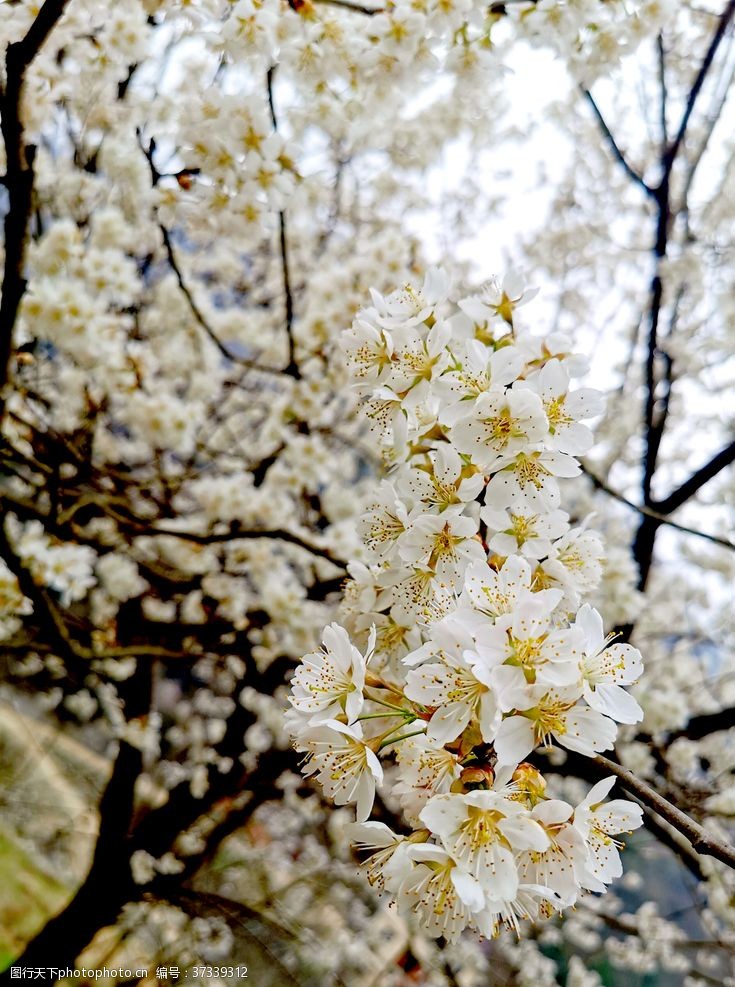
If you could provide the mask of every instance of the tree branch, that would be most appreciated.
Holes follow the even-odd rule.
[[[222,355],[229,361],[248,368],[270,374],[280,375],[283,371],[280,369],[262,365],[255,361],[244,358],[232,353],[229,349],[218,337],[205,318],[184,278],[176,258],[170,234],[165,226],[158,224],[161,232],[168,262],[175,276],[180,289],[185,298],[194,317],[207,336],[214,344]]]
[[[709,46],[688,96],[687,101],[676,136],[666,152],[666,173],[670,172],[679,150],[685,138],[689,121],[702,88],[719,46],[735,13],[735,0],[729,0],[719,19],[718,25]]]
[[[255,361],[234,354],[219,338],[209,324],[186,282],[176,257],[170,232],[164,225],[158,222],[168,263],[196,321],[224,357],[231,362],[247,368],[270,374],[279,375],[285,371],[281,369],[262,365]],[[147,148],[144,144],[141,133],[138,129],[138,143],[148,163],[153,187],[165,176],[160,173],[153,160],[156,144],[152,138]],[[186,174],[191,174],[192,170],[186,170]]]
[[[22,298],[26,288],[24,273],[28,228],[32,207],[35,146],[25,143],[21,107],[26,72],[63,13],[68,0],[46,0],[22,40],[8,45],[5,59],[6,83],[4,92],[0,93],[0,126],[6,154],[6,171],[4,182],[8,192],[8,210],[4,222],[4,244],[5,256],[0,303],[0,415],[6,403],[2,393],[8,380],[14,329]]]
[[[678,509],[705,485],[735,461],[735,440],[733,440],[677,488],[666,498],[651,505],[657,512],[666,515]]]
[[[366,16],[374,16],[384,12],[384,8],[380,7],[373,8],[357,3],[350,2],[350,0],[315,0],[315,2],[338,7],[356,13],[362,14]],[[289,4],[294,10],[298,11],[299,7],[299,0],[289,0]],[[304,0],[301,0],[302,5]]]
[[[279,210],[279,246],[281,258],[283,288],[285,309],[285,325],[288,342],[288,364],[284,372],[297,379],[301,379],[301,373],[295,358],[295,341],[293,331],[293,297],[291,287],[287,245],[285,210]],[[267,74],[267,95],[271,119],[274,130],[278,131],[278,124],[274,101],[273,82],[277,65],[270,65]]]
[[[122,742],[111,775],[99,806],[100,828],[91,867],[83,883],[67,906],[50,920],[26,947],[16,963],[23,966],[36,967],[52,963],[65,967],[75,959],[98,929],[114,922],[122,907],[129,901],[138,898],[143,889],[134,884],[129,865],[129,856],[125,851],[133,815],[135,783],[142,769],[142,752]],[[0,980],[10,982],[10,970]]]
[[[694,848],[700,853],[712,856],[735,869],[735,848],[710,834],[701,826],[662,796],[638,778],[629,769],[599,754],[593,760],[617,777],[626,789],[689,840]]]
[[[145,533],[152,536],[162,535],[203,544],[210,544],[250,539],[266,539],[279,540],[296,546],[316,556],[321,558],[342,569],[346,569],[346,563],[332,554],[329,549],[314,544],[296,534],[283,529],[257,529],[249,530],[241,529],[235,526],[227,532],[208,534],[198,534],[179,530],[156,527],[146,529]]]
[[[735,78],[735,65],[728,67],[725,63],[718,84],[718,90],[710,111],[706,118],[704,132],[700,143],[689,163],[683,189],[680,195],[680,210],[684,212],[687,225],[687,232],[689,231],[688,212],[688,205],[689,193],[698,169],[706,151],[715,128],[720,119],[726,102],[732,90],[733,79]],[[730,50],[733,45],[730,41]]]
[[[658,73],[660,93],[660,121],[662,145],[666,147],[668,143],[667,116],[667,91],[665,67],[665,51],[663,41],[663,33],[659,32],[657,39]]]
[[[665,515],[648,507],[637,505],[612,488],[588,467],[581,462],[581,469],[590,479],[595,487],[603,491],[616,500],[644,517],[651,518],[680,532],[704,539],[725,548],[735,550],[735,543],[727,539],[686,526],[672,520]]]
[[[655,192],[644,180],[640,174],[631,166],[617,143],[604,118],[594,98],[588,89],[582,87],[582,92],[592,109],[601,131],[607,142],[614,156],[631,180],[636,184],[649,196],[654,196]]]
[[[676,136],[671,144],[664,148],[661,158],[661,182],[652,192],[659,208],[654,248],[655,268],[650,290],[648,343],[644,371],[646,393],[644,413],[644,446],[642,490],[644,504],[662,514],[667,514],[674,510],[733,459],[711,462],[663,502],[654,503],[651,493],[658,451],[663,434],[668,398],[667,393],[658,420],[656,416],[656,358],[658,354],[658,326],[663,298],[663,284],[661,276],[661,263],[666,256],[671,218],[670,201],[670,181],[673,165],[684,140],[689,120],[720,43],[735,12],[735,0],[729,0],[692,86]],[[639,590],[645,587],[652,562],[656,535],[660,522],[651,517],[644,517],[637,531],[634,546],[634,554],[639,571]],[[667,363],[666,372],[667,379],[672,367]],[[712,467],[715,472],[707,473],[708,467]]]

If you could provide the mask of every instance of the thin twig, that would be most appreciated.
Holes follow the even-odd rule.
[[[688,527],[672,520],[664,514],[647,507],[636,504],[617,491],[612,488],[589,468],[581,463],[583,472],[589,477],[595,487],[603,491],[616,500],[639,514],[656,520],[678,531],[704,539],[728,549],[735,550],[735,543],[724,538]]]
[[[735,848],[711,834],[661,795],[635,776],[630,770],[598,753],[594,760],[600,765],[620,779],[624,787],[638,798],[646,806],[685,836],[699,853],[711,856],[735,868]]]
[[[314,0],[314,2],[338,7],[349,11],[367,16],[374,16],[384,12],[384,8],[380,7],[373,8],[357,3],[353,3],[348,0]],[[298,10],[297,0],[288,0],[293,9]]]
[[[729,0],[719,19],[718,25],[690,91],[682,118],[674,140],[667,150],[667,170],[670,171],[686,134],[689,121],[701,90],[719,46],[723,39],[735,12],[735,0]]]
[[[287,246],[285,212],[281,211],[279,215],[279,242],[282,266],[283,285],[285,304],[285,326],[288,340],[289,362],[283,372],[300,380],[301,374],[295,358],[295,340],[293,330],[293,301],[290,280]]]
[[[272,540],[279,540],[303,549],[313,555],[321,558],[346,571],[346,563],[332,554],[329,549],[314,544],[294,533],[283,529],[265,529],[245,530],[234,527],[228,532],[209,534],[202,534],[158,527],[145,529],[145,534],[152,536],[166,536],[206,545],[241,540],[267,539]]]
[[[198,324],[224,357],[231,362],[249,369],[280,376],[285,370],[264,365],[252,360],[234,354],[218,337],[207,321],[184,277],[176,257],[170,232],[165,225],[158,223],[168,263],[176,278],[179,287],[186,300],[193,315]],[[138,141],[148,163],[154,188],[163,176],[158,170],[153,160],[156,144],[152,138],[147,148],[144,144],[139,130]],[[195,173],[190,168],[181,173]]]
[[[297,379],[301,379],[301,373],[295,358],[295,340],[293,330],[293,323],[294,311],[288,258],[285,210],[279,210],[279,246],[281,258],[282,274],[285,309],[285,328],[287,332],[289,360],[284,372]],[[278,124],[274,100],[273,83],[277,65],[270,65],[267,74],[267,92],[269,108],[273,127],[277,132]]]
[[[615,158],[622,166],[628,176],[649,196],[655,196],[654,190],[646,183],[642,177],[629,163],[616,141],[603,116],[594,98],[588,89],[582,87],[582,92],[592,109],[601,130]]]
[[[218,337],[205,318],[184,278],[176,257],[169,231],[160,223],[159,228],[161,232],[168,263],[176,278],[179,287],[186,300],[193,315],[199,325],[224,357],[229,361],[249,369],[256,370],[268,374],[279,375],[287,371],[264,365],[252,360],[234,354]]]
[[[667,112],[667,104],[668,98],[666,79],[665,51],[663,41],[663,33],[659,32],[657,39],[658,71],[659,78],[660,98],[659,104],[660,112],[661,141],[664,148],[668,143]]]
[[[687,233],[689,232],[688,217],[688,202],[690,190],[700,164],[716,126],[720,120],[726,102],[732,91],[733,81],[735,77],[735,64],[727,70],[727,65],[721,76],[725,81],[721,83],[718,94],[711,111],[707,118],[704,134],[698,147],[689,165],[680,198],[680,211],[684,211],[687,224]],[[712,201],[719,201],[719,197],[715,196]]]

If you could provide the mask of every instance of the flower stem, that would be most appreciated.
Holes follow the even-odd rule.
[[[379,713],[369,714],[360,715],[357,719],[358,722],[377,718],[396,717],[403,714],[396,712],[387,712],[383,713]],[[396,729],[400,729],[400,725],[399,727]]]
[[[377,749],[381,751],[384,747],[398,743],[406,739],[425,733],[425,729],[421,727],[421,729],[409,732],[398,736],[391,739],[390,736],[383,740]]]

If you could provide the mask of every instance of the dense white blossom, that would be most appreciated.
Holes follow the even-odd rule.
[[[537,749],[557,745],[588,757],[612,747],[619,723],[638,722],[643,712],[626,690],[643,672],[637,649],[605,640],[601,615],[581,599],[599,581],[602,544],[587,522],[574,529],[561,509],[558,477],[577,475],[576,455],[588,450],[592,436],[582,421],[601,411],[596,391],[570,387],[570,373],[558,355],[560,341],[545,349],[513,327],[512,309],[530,297],[516,276],[458,303],[470,326],[451,313],[448,277],[432,269],[422,283],[385,296],[373,291],[373,307],[359,312],[346,340],[352,354],[358,339],[375,341],[364,353],[374,372],[354,357],[349,361],[371,416],[373,394],[392,408],[378,437],[397,462],[363,521],[367,568],[359,570],[358,585],[374,583],[374,593],[357,590],[345,613],[355,633],[372,623],[367,654],[377,651],[373,674],[343,628],[335,624],[325,631],[325,652],[306,656],[294,675],[291,702],[295,710],[336,715],[326,731],[288,714],[297,749],[310,752],[307,769],[338,804],[357,803],[358,823],[366,820],[376,784],[384,781],[375,755],[385,751],[399,760],[395,792],[414,831],[410,844],[378,826],[371,840],[365,827],[358,829],[360,846],[376,848],[367,865],[371,882],[394,893],[400,910],[413,913],[428,933],[453,941],[467,925],[491,937],[502,923],[517,929],[520,918],[547,916],[572,904],[587,890],[601,890],[622,872],[612,836],[642,823],[637,805],[621,801],[599,804],[614,779],[597,785],[578,807],[548,798],[540,771],[523,762]],[[374,626],[404,619],[408,612],[418,624],[422,642],[381,660],[382,642]],[[529,529],[540,534],[531,552],[518,554]],[[417,415],[413,391],[432,414]],[[471,379],[490,383],[462,392]],[[477,368],[492,368],[483,379]]]

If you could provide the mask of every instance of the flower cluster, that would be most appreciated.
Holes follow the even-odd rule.
[[[385,297],[373,291],[372,306],[359,312],[342,345],[369,421],[392,469],[362,519],[365,560],[353,564],[344,609],[346,628],[334,623],[324,631],[322,650],[305,656],[293,679],[288,722],[298,750],[306,754],[305,770],[338,805],[356,803],[358,844],[373,851],[367,863],[370,882],[388,889],[428,933],[453,939],[468,925],[488,936],[524,917],[539,918],[570,905],[586,890],[600,891],[622,871],[614,835],[641,825],[640,809],[624,801],[603,802],[613,779],[598,783],[577,807],[549,796],[533,753],[558,745],[585,757],[612,748],[619,724],[640,721],[642,709],[626,690],[642,673],[641,655],[634,647],[606,638],[600,614],[581,600],[600,580],[603,546],[586,521],[574,527],[561,506],[559,479],[579,474],[577,456],[589,450],[593,436],[583,421],[602,411],[597,392],[570,384],[585,368],[561,336],[534,337],[516,330],[515,310],[532,297],[516,275],[449,305],[450,279],[437,268],[417,287],[410,285]],[[377,786],[385,781],[381,753],[397,763],[388,793],[396,797],[413,831],[407,837],[369,819]]]

